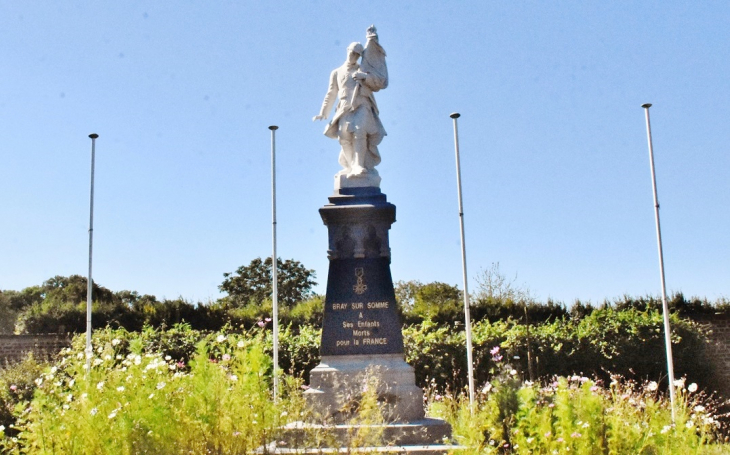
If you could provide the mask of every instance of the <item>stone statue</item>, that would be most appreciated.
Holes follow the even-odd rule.
[[[319,114],[313,120],[327,119],[336,98],[339,99],[334,115],[325,130],[324,135],[340,140],[341,149],[338,160],[343,169],[335,175],[335,189],[350,187],[379,187],[380,178],[375,168],[381,161],[378,146],[386,134],[379,117],[379,113],[373,93],[387,87],[388,83],[387,67],[385,61],[385,52],[378,42],[378,36],[374,25],[367,29],[367,42],[365,48],[358,42],[350,44],[347,49],[347,58],[344,64],[331,73],[329,87]]]

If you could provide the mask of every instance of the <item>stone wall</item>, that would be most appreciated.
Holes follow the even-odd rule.
[[[39,334],[37,335],[0,335],[0,364],[19,361],[25,357],[28,352],[33,352],[36,358],[49,358],[56,354],[65,347],[71,346],[71,337],[61,334]]]
[[[708,354],[715,366],[718,374],[726,385],[726,390],[721,391],[726,397],[730,397],[730,315],[726,314],[717,314],[713,316],[692,317],[694,320],[708,330],[708,337],[710,341],[708,348]]]

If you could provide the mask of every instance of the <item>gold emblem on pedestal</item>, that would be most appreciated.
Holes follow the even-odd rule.
[[[367,289],[367,285],[364,284],[364,268],[355,268],[355,275],[357,278],[357,283],[353,287],[354,292],[359,295],[363,294]]]

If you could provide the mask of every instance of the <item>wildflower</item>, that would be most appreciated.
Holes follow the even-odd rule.
[[[510,370],[510,375],[514,376],[517,375],[517,371],[515,369],[511,369],[513,370]]]
[[[134,364],[136,365],[140,365],[141,363],[141,356],[137,355],[134,358]]]
[[[96,385],[98,386],[96,386],[98,390],[102,390],[102,387],[103,389],[105,383],[103,382],[105,381],[101,381]]]
[[[230,354],[223,354],[222,359],[224,361],[230,361],[231,359],[231,358]]]
[[[98,408],[95,407],[91,409],[90,414],[93,416],[97,414],[98,412]]]
[[[0,425],[0,433],[3,432],[4,432],[5,428],[5,426],[4,425]]]
[[[67,410],[70,409],[70,406],[66,404],[65,403],[62,407],[63,410]]]
[[[267,323],[272,321],[272,319],[270,318],[266,318],[264,319],[266,323],[267,321]]]
[[[70,393],[67,397],[67,401],[69,402],[73,401],[73,395],[71,394]]]
[[[663,427],[661,431],[661,434],[664,434],[671,430],[673,427],[673,425],[667,425]]]
[[[180,362],[177,362],[176,366],[179,368],[183,368],[185,365],[182,361],[178,361]]]
[[[707,409],[705,407],[701,405],[698,405],[694,407],[694,411],[700,413],[698,412],[703,412]]]
[[[172,359],[170,355],[166,355],[168,356],[165,356],[165,360],[168,361],[170,361]]]
[[[584,428],[588,428],[590,426],[588,422],[586,422],[581,425],[583,429]]]
[[[528,437],[526,440],[527,443],[530,444],[534,441],[534,438],[532,437]]]
[[[217,336],[216,341],[220,343],[221,343],[227,340],[226,336],[221,334]]]
[[[258,321],[257,324],[259,327],[263,328],[265,325],[266,324],[262,321]]]
[[[14,392],[18,390],[16,389],[19,388],[15,385],[12,385],[8,388],[10,388],[10,390]]]
[[[573,432],[571,435],[572,438],[580,438],[582,435],[581,434],[577,432]]]
[[[124,386],[120,386],[115,389],[119,392],[123,392],[125,389],[125,387]]]
[[[71,379],[68,384],[69,387],[73,387],[75,383],[75,379]]]
[[[112,360],[112,356],[110,354],[106,354],[104,357],[104,360]]]
[[[493,387],[491,383],[486,383],[482,390],[482,393],[486,394],[490,392],[492,388]]]
[[[658,385],[657,382],[653,381],[650,381],[646,386],[646,388],[647,390],[652,392],[657,390],[658,389]]]
[[[112,419],[117,416],[118,410],[118,409],[115,409],[108,415],[108,419]]]
[[[231,381],[236,382],[238,379],[237,375],[233,374],[229,376]]]
[[[513,358],[515,360],[520,360],[520,356],[518,355],[514,355]]]
[[[288,415],[288,412],[287,411],[283,411],[280,415],[282,417],[284,417]]]
[[[549,431],[545,433],[544,436],[546,438],[552,437],[550,436],[552,435],[551,431]]]
[[[591,392],[595,392],[599,390],[598,386],[594,386],[596,385],[592,386],[591,385],[590,390]]]
[[[691,383],[688,387],[688,391],[691,393],[693,393],[697,391],[698,389],[698,387],[696,383]]]
[[[121,340],[117,338],[116,338],[112,340],[112,343],[111,341],[112,346],[116,346],[120,344],[121,342]]]
[[[239,340],[237,344],[238,349],[239,348],[243,348],[245,345],[245,344],[243,340]]]
[[[565,441],[564,440],[562,437],[559,437],[557,440],[557,442],[561,443]]]
[[[490,354],[494,356],[495,355],[499,354],[500,350],[500,348],[499,346],[495,346],[490,350]]]
[[[685,378],[682,378],[674,381],[674,386],[678,388],[684,389],[685,382]]]
[[[43,378],[38,378],[34,381],[36,385],[36,386],[40,387],[43,383]]]
[[[154,393],[151,393],[148,397],[148,399],[150,399],[154,398],[155,394],[154,396]]]
[[[693,421],[692,420],[688,420],[690,421],[687,421],[685,425],[687,427],[685,428],[691,429],[694,425]]]
[[[166,385],[166,383],[165,382],[161,382],[157,384],[156,388],[159,390],[165,387]]]

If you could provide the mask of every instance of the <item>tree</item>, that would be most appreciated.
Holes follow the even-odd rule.
[[[271,299],[272,293],[272,261],[270,257],[264,260],[257,258],[251,261],[249,265],[239,267],[234,273],[223,273],[225,279],[218,289],[228,294],[225,303],[235,307],[242,307],[250,304],[259,305],[267,299]],[[317,284],[314,280],[316,275],[314,270],[306,269],[299,261],[277,259],[277,276],[278,300],[283,306],[291,307],[313,295],[312,288]]]

